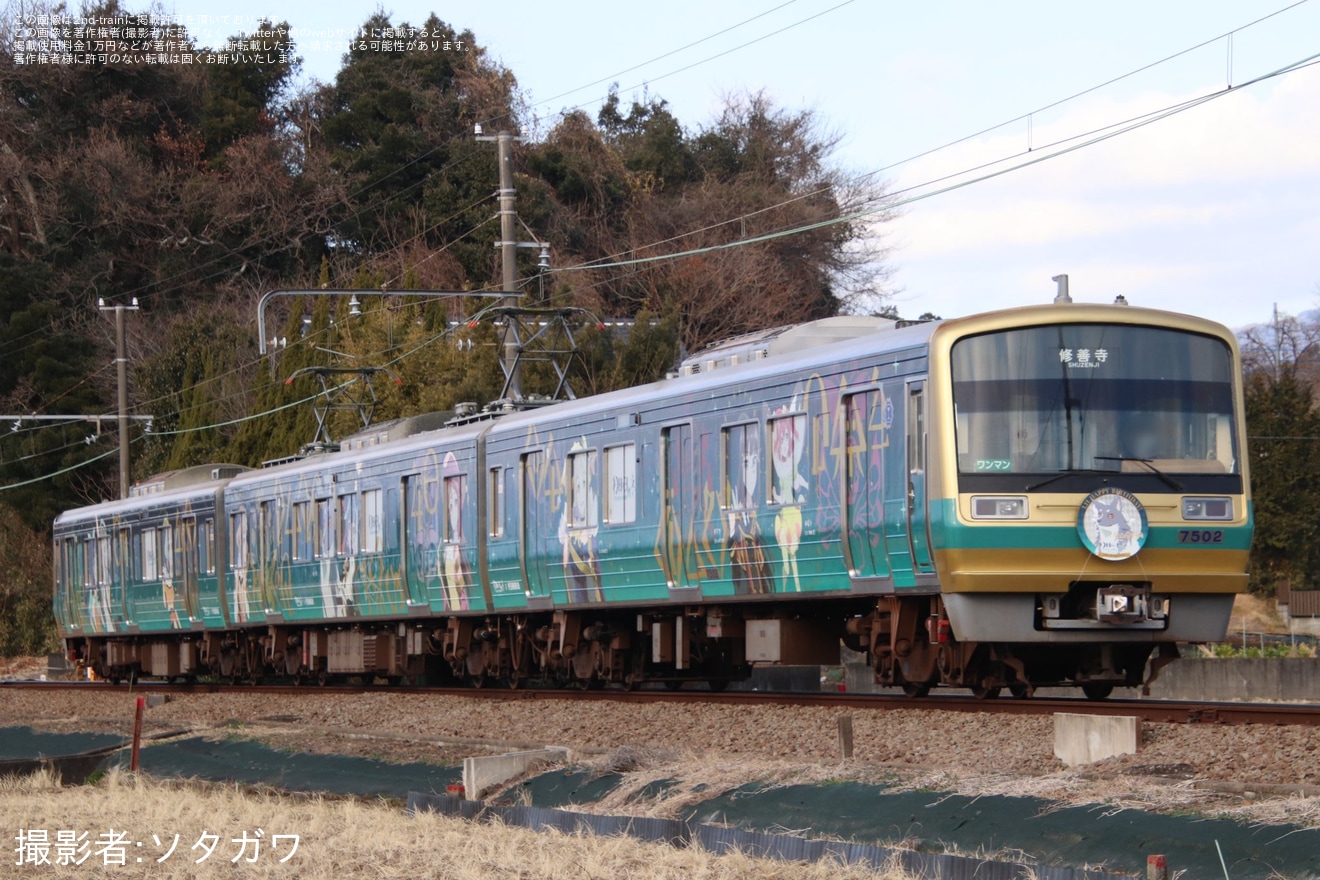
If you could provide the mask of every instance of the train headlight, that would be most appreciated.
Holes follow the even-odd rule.
[[[1220,520],[1225,521],[1233,519],[1233,508],[1232,499],[1228,497],[1185,497],[1182,502],[1182,511],[1184,520]]]
[[[1008,520],[1023,520],[1028,518],[1028,505],[1026,496],[973,496],[971,500],[971,514],[973,519]]]

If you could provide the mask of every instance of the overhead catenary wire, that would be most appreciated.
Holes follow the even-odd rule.
[[[0,485],[0,493],[46,481],[82,468],[111,456],[117,456],[119,451],[116,447],[94,457],[47,474],[14,483]]]
[[[843,2],[782,27],[756,38],[681,67],[628,86],[624,91],[630,91],[687,71],[756,44],[814,20],[851,4],[857,0],[843,0]],[[576,110],[594,104],[595,100],[576,104],[568,110]]]
[[[742,27],[793,4],[799,0],[788,0],[762,12],[701,38],[632,66],[536,102],[531,107],[540,107],[567,96],[603,83],[612,81],[621,76],[682,52]]]
[[[1030,152],[1031,158],[1013,165],[944,187],[893,201],[887,200],[879,206],[808,224],[722,243],[665,254],[606,262],[594,261],[547,270],[552,273],[561,273],[629,266],[679,259],[772,240],[838,224],[857,221],[900,207],[996,178],[1105,141],[1265,81],[1312,66],[1320,57],[1318,53],[1247,81],[1236,87],[1222,89],[1088,132],[1057,141],[1055,145],[1086,137],[1084,141],[1046,153],[1050,146],[1039,147]],[[911,191],[1008,161],[1013,157],[1007,157],[947,175],[906,188]],[[635,251],[649,249],[648,245],[639,247]],[[1105,133],[1090,137],[1097,130]]]
[[[980,130],[876,168],[861,175],[860,180],[874,178],[914,161],[934,155],[1022,121],[1031,119],[1036,115],[1051,110],[1179,58],[1192,52],[1233,36],[1305,4],[1311,0],[1298,0],[1288,5],[1216,36],[1205,40],[1084,89]],[[771,205],[654,242],[632,248],[599,258],[593,264],[608,263],[627,253],[635,253],[748,219],[752,217],[829,191],[829,185],[798,194]]]

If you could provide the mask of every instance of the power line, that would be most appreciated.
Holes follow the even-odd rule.
[[[687,71],[704,64],[768,39],[828,14],[852,3],[856,0],[845,0],[836,5],[756,38],[715,54],[627,87],[624,91],[630,91]],[[594,103],[593,100],[572,106],[570,110],[580,109]]]
[[[607,262],[590,261],[582,264],[547,270],[553,273],[622,267],[677,259],[771,240],[861,219],[1008,174],[1113,138],[1281,75],[1298,71],[1314,64],[1320,57],[1318,53],[1233,87],[1226,88],[1094,130],[1085,134],[1070,136],[1045,147],[1026,152],[1035,155],[1032,159],[958,183],[896,201],[887,201],[882,205],[830,219],[729,242],[660,255]],[[911,191],[1002,163],[1016,157],[1006,157],[909,187],[905,191]],[[1042,155],[1041,150],[1080,138],[1089,137],[1082,142]],[[654,246],[646,245],[630,251],[635,252]],[[1108,132],[1094,137],[1088,136],[1098,131]]]
[[[1035,115],[1062,105],[1156,67],[1253,27],[1304,4],[1310,0],[1299,0],[1289,5],[1221,34],[1080,91],[994,125],[881,167],[861,175],[862,180],[876,177],[895,168],[940,152],[1005,127],[1031,118]],[[829,191],[831,186],[823,186],[756,210],[658,241],[615,253],[589,262],[589,266],[606,265],[616,258],[628,253],[634,253],[734,223],[738,223],[757,215]],[[937,179],[942,180],[995,164],[991,162]],[[898,192],[908,191],[932,183],[928,181]],[[1004,161],[1012,157],[1005,157],[995,162]],[[1086,136],[1080,133],[1073,138]]]
[[[113,448],[105,452],[84,461],[41,476],[15,483],[0,485],[0,492],[3,492],[42,482],[82,468],[119,453],[117,448]]]
[[[798,0],[789,0],[737,23],[680,47],[606,76],[535,103],[531,107],[539,107],[564,97],[611,80],[679,53],[737,29],[795,3]]]
[[[1212,38],[1206,40],[1085,89],[984,129],[881,167],[870,173],[879,174],[985,135],[1010,125],[1027,120],[1035,115],[1062,105],[1142,73],[1241,32],[1307,3],[1310,0],[1297,0],[1287,6]]]

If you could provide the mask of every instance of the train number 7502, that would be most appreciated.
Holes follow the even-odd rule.
[[[1179,530],[1178,543],[1220,544],[1224,542],[1224,532],[1221,530]]]

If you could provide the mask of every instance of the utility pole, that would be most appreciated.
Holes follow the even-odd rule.
[[[121,304],[107,305],[104,299],[98,299],[98,309],[103,312],[113,311],[115,315],[116,333],[116,359],[118,383],[119,480],[120,499],[127,498],[129,494],[130,466],[128,427],[129,422],[127,384],[127,362],[125,338],[125,311],[139,311],[138,299],[134,297],[128,307]]]
[[[508,131],[501,131],[494,137],[482,135],[479,123],[475,128],[476,140],[496,143],[499,168],[499,213],[501,224],[501,240],[496,245],[501,251],[502,286],[505,296],[504,303],[505,307],[517,307],[519,303],[516,257],[518,244],[516,230],[515,194],[512,164],[512,146],[517,137]],[[519,345],[511,320],[504,329],[503,354],[503,367],[508,380],[509,397],[513,400],[522,399],[521,368],[518,361]]]

